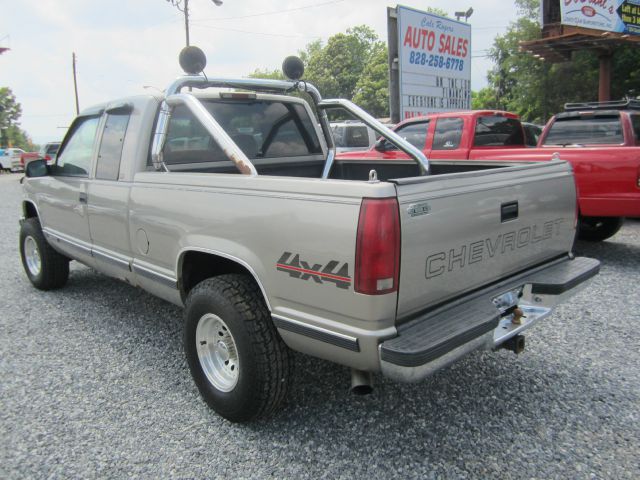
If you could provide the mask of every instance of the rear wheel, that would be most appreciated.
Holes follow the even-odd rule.
[[[623,223],[623,218],[619,217],[580,217],[578,237],[581,240],[596,242],[602,241],[615,235],[620,229]]]
[[[186,301],[184,335],[184,349],[193,378],[203,398],[211,408],[230,421],[241,422],[266,417],[276,411],[285,398],[292,374],[292,358],[290,352],[278,334],[259,290],[251,278],[245,275],[229,274],[204,280],[191,290]]]
[[[29,218],[24,221],[21,227],[20,234],[20,250],[23,266],[28,278],[35,287],[42,290],[47,290],[59,288],[65,285],[68,279],[69,273],[69,259],[56,251],[51,247],[45,238],[37,218]]]

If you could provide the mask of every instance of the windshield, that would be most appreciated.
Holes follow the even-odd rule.
[[[611,115],[609,116],[575,117],[563,118],[557,118],[551,127],[544,141],[543,145],[598,144],[619,144],[623,143],[623,137],[621,124],[619,115]]]
[[[316,132],[304,106],[298,103],[286,103],[278,101],[255,100],[245,101],[204,100],[202,103],[245,154],[249,158],[265,158],[312,155],[322,152]]]
[[[395,130],[395,132],[418,149],[423,150],[425,147],[428,125],[428,121],[426,122],[410,123],[401,126]],[[394,146],[393,149],[398,148]]]
[[[367,127],[363,125],[348,125],[346,126],[332,126],[332,130],[334,135],[334,140],[337,147],[358,148],[369,148],[369,136]]]

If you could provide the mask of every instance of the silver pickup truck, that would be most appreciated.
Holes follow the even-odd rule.
[[[576,230],[576,193],[571,167],[563,161],[512,165],[504,162],[428,161],[421,152],[353,104],[343,100],[324,100],[312,85],[300,80],[301,68],[290,59],[289,81],[209,78],[192,66],[159,97],[148,95],[117,100],[85,110],[75,119],[62,143],[54,165],[35,160],[27,166],[19,247],[26,274],[35,287],[46,291],[64,286],[72,259],[185,308],[184,349],[193,378],[207,404],[231,421],[248,421],[271,414],[284,400],[292,375],[292,349],[351,367],[354,392],[370,392],[373,371],[399,381],[417,381],[475,349],[506,347],[518,353],[524,348],[523,331],[548,315],[557,303],[573,293],[600,270],[598,260],[574,257],[571,252]],[[336,108],[346,110],[413,157],[411,161],[336,161],[327,110]]]

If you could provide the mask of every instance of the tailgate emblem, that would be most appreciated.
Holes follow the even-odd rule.
[[[421,202],[423,203],[412,204],[407,208],[407,212],[409,216],[414,217],[429,214],[431,210],[431,208],[428,202]]]

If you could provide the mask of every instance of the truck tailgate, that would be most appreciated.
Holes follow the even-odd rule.
[[[402,245],[397,315],[399,323],[431,307],[570,251],[575,236],[576,192],[571,168],[566,162],[552,161],[499,169],[402,179],[395,180],[400,210]]]

